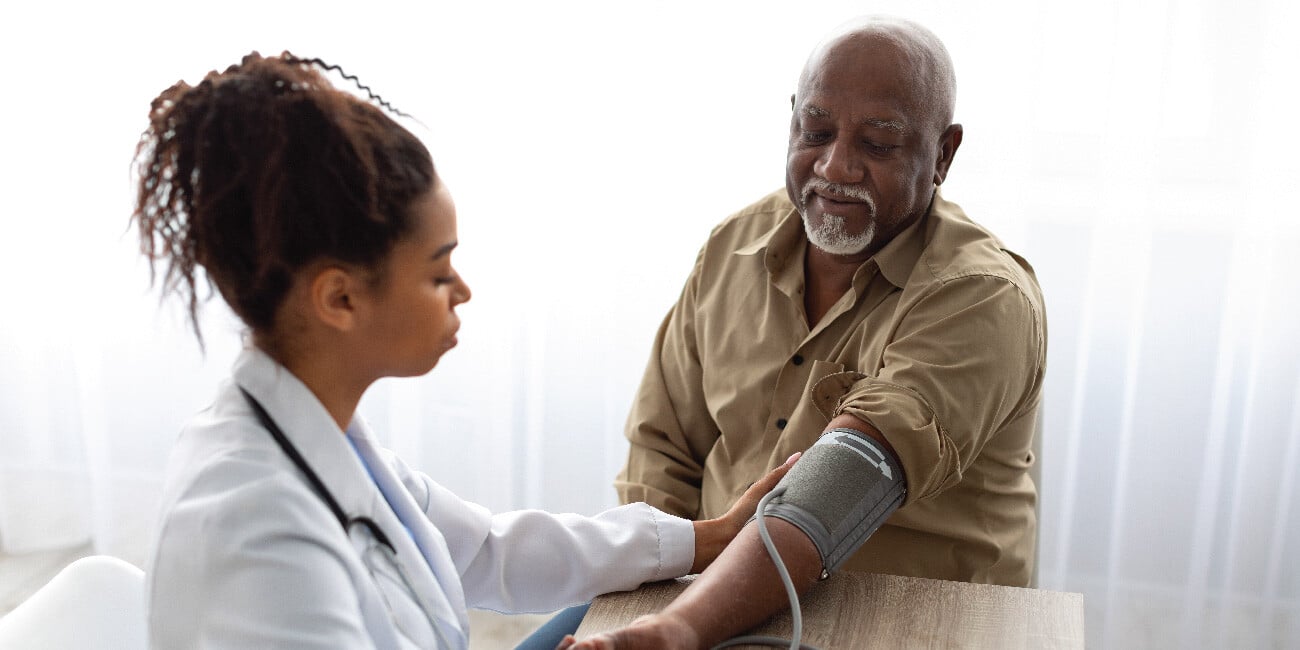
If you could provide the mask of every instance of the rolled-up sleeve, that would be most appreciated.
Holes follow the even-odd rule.
[[[995,275],[970,274],[941,283],[909,305],[898,306],[905,311],[874,375],[850,371],[826,377],[812,388],[819,408],[829,417],[848,413],[871,424],[885,436],[901,460],[908,485],[907,501],[932,497],[957,484],[994,432],[1028,408],[1042,376],[1044,335],[1041,315],[1028,295],[1010,279]]]

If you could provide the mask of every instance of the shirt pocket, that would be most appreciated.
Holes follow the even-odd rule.
[[[812,388],[825,377],[844,372],[847,367],[843,364],[813,359],[807,378],[797,403],[788,419],[788,423],[774,448],[773,459],[782,462],[792,454],[796,452],[804,451],[811,447],[825,430],[830,420],[817,406]]]

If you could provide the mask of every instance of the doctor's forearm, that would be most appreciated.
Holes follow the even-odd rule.
[[[695,556],[690,570],[692,574],[703,572],[724,551],[727,546],[736,536],[740,528],[723,519],[715,519],[692,522],[696,538],[695,545]]]

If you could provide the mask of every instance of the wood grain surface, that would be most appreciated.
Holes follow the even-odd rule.
[[[873,574],[842,572],[814,586],[801,600],[803,615],[803,643],[827,650],[844,649],[907,648],[1084,649],[1083,599],[1082,594]],[[596,598],[578,631],[578,639],[625,625],[638,616],[661,610],[693,580],[693,575],[675,580],[648,584],[635,591],[611,594]],[[749,633],[789,638],[793,621],[787,609]]]

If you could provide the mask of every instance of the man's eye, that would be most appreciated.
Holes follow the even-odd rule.
[[[456,276],[452,275],[450,276],[446,276],[438,277],[434,278],[435,285],[444,285],[452,283],[456,280]]]
[[[801,134],[801,141],[807,144],[820,144],[826,142],[830,137],[829,133],[824,131],[803,131]]]
[[[898,145],[893,145],[881,144],[870,141],[865,141],[864,145],[870,152],[882,155],[887,154],[898,148]]]

